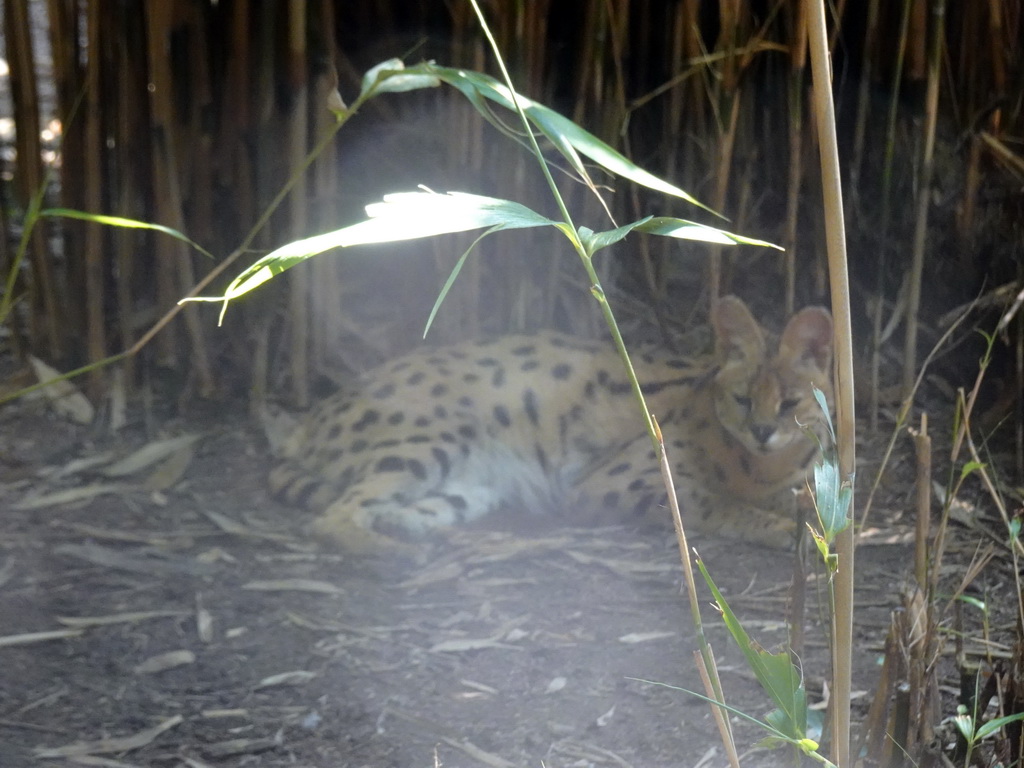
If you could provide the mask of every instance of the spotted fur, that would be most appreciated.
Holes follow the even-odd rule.
[[[622,364],[610,345],[548,333],[531,336],[515,336],[406,355],[369,373],[359,393],[344,392],[322,402],[290,436],[269,482],[278,498],[319,511],[316,530],[346,546],[390,536],[411,538],[482,517],[502,507],[540,513],[589,515],[601,520],[661,519],[669,526],[660,471]],[[634,356],[634,364],[648,404],[664,435],[685,520],[700,530],[782,546],[792,540],[791,487],[804,478],[817,450],[800,425],[819,425],[821,415],[811,393],[812,383],[830,397],[832,320],[827,310],[811,306],[793,316],[776,344],[770,341],[740,299],[723,297],[712,314],[715,352],[702,359],[668,358],[648,352]]]

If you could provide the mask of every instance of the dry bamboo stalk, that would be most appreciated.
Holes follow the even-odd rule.
[[[931,511],[931,438],[928,432],[928,420],[927,413],[922,413],[919,431],[913,434],[917,463],[917,470],[915,478],[916,496],[915,574],[917,585],[922,589],[926,589],[929,583],[928,576],[929,556],[929,535]]]
[[[725,210],[731,178],[732,163],[740,108],[739,91],[732,91],[725,100],[727,115],[727,122],[722,132],[718,135],[716,166],[714,172],[715,188],[712,205],[715,210],[721,213]],[[709,291],[712,308],[722,292],[721,263],[722,246],[716,245],[709,248]]]
[[[581,32],[581,46],[575,57],[580,69],[578,69],[575,89],[576,99],[572,112],[572,120],[578,124],[584,124],[588,117],[587,105],[591,105],[595,109],[600,107],[601,92],[597,85],[599,81],[600,68],[596,63],[599,59],[598,42],[603,36],[601,32],[605,6],[600,1],[586,2],[584,16],[580,26]]]
[[[825,14],[823,0],[808,0],[808,38],[811,55],[815,122],[818,134],[832,310],[835,322],[835,360],[834,364],[837,435],[840,477],[853,478],[855,467],[855,416],[850,294],[834,105],[832,101],[831,74],[827,55]],[[833,762],[840,768],[850,766],[850,700],[852,689],[851,667],[853,624],[855,559],[854,528],[851,524],[838,534],[834,546],[840,564],[834,583],[832,695],[830,705]]]
[[[731,182],[731,175],[740,109],[740,94],[739,77],[740,63],[736,52],[741,38],[741,25],[740,4],[735,0],[724,0],[719,5],[720,31],[717,49],[727,55],[722,59],[720,88],[718,102],[724,114],[724,120],[719,119],[719,132],[717,138],[714,177],[715,188],[712,197],[712,208],[721,213],[725,211]],[[709,250],[709,292],[712,309],[723,289],[721,273],[722,246],[712,246]]]
[[[48,0],[47,7],[56,101],[56,114],[60,122],[60,204],[67,208],[84,209],[84,191],[82,184],[85,177],[84,122],[81,107],[83,92],[83,68],[80,62],[80,19],[78,5],[74,0]],[[68,226],[61,229],[65,268],[63,279],[64,285],[85,285],[83,244],[81,236],[68,236]],[[86,304],[81,300],[65,302],[67,322],[72,329],[86,329]],[[70,335],[72,343],[82,343],[73,330]],[[77,234],[82,225],[73,225]]]
[[[213,133],[203,116],[213,114],[214,108],[210,69],[202,64],[212,60],[209,34],[199,3],[183,4],[183,23],[190,32],[189,39],[191,50],[184,65],[187,70],[187,82],[189,86],[187,112],[179,130],[182,134],[177,144],[184,148],[178,170],[190,214],[187,224],[189,235],[196,241],[206,243],[214,242],[214,234],[218,225],[214,222],[215,200],[213,189],[213,175],[216,159],[212,151]],[[190,280],[179,288],[185,291],[195,280]]]
[[[147,212],[138,210],[140,200],[144,200],[143,185],[150,186],[144,167],[136,167],[138,158],[150,156],[149,129],[145,103],[139,96],[145,92],[145,77],[132,59],[133,51],[127,40],[125,44],[116,47],[111,65],[123,73],[116,81],[115,118],[115,177],[119,182],[111,198],[115,212],[143,219]],[[114,242],[114,257],[116,265],[116,282],[114,288],[114,296],[121,349],[130,346],[137,335],[138,323],[136,316],[136,275],[145,274],[146,267],[137,263],[136,245],[140,237],[134,230],[119,230],[108,233]],[[129,391],[134,388],[135,359],[130,357],[123,362],[124,384]],[[133,25],[141,23],[133,17],[129,23]],[[129,38],[130,33],[126,28],[124,37]]]
[[[934,0],[911,0],[910,28],[908,37],[906,74],[910,82],[919,82],[925,79],[927,74],[929,58],[926,46],[929,39],[928,33],[930,28],[929,17],[933,11]]]
[[[787,181],[787,192],[785,225],[782,245],[786,249],[785,260],[785,315],[791,315],[795,308],[797,235],[801,186],[803,175],[804,122],[803,118],[805,73],[807,56],[807,32],[806,7],[804,3],[796,3],[793,8],[790,38],[789,101],[789,171]]]
[[[234,0],[226,36],[232,52],[225,75],[225,108],[221,115],[221,133],[217,143],[223,155],[228,158],[225,164],[226,180],[233,192],[232,201],[239,221],[246,222],[255,221],[258,215],[253,174],[254,164],[249,151],[252,140],[252,109],[255,93],[251,80],[251,45],[254,34],[250,24],[251,11],[250,0]]]
[[[710,708],[731,768],[741,768],[730,723],[726,710],[722,707],[712,703]],[[718,701],[717,692],[722,690],[716,661],[711,646],[708,650],[711,663],[709,668],[705,665],[700,650],[693,651],[694,662],[700,675],[705,692],[706,697],[713,702]]]
[[[939,83],[941,71],[941,57],[945,24],[945,0],[930,0],[933,4],[933,26],[930,39],[930,52],[923,132],[924,143],[916,205],[914,238],[912,250],[912,265],[907,277],[908,287],[907,317],[902,378],[902,395],[907,398],[912,390],[916,372],[918,316],[920,304],[927,237],[928,214],[930,208],[935,136],[938,114]]]
[[[603,137],[614,145],[618,142],[627,108],[626,88],[625,59],[629,52],[629,15],[630,5],[629,0],[605,0],[608,20],[609,63],[612,70],[612,77],[608,87],[609,93],[608,106],[603,113]]]
[[[311,88],[310,116],[313,136],[326,135],[335,121],[335,115],[326,107],[332,94],[337,95],[338,77],[334,64],[336,57],[334,38],[332,32],[335,28],[335,9],[332,3],[320,3],[318,17],[312,16],[311,31],[322,30],[317,45],[326,64],[322,71],[318,72]],[[334,204],[339,184],[337,146],[333,141],[323,152],[318,161],[310,170],[310,187],[314,204],[311,210],[313,227],[319,232],[329,231],[339,226]],[[323,370],[335,344],[336,329],[342,327],[342,306],[335,292],[314,291],[310,297],[310,314],[318,320],[311,324],[310,354],[312,370]],[[314,259],[310,267],[312,285],[342,285],[337,259]]]
[[[153,180],[154,200],[154,213],[157,221],[167,224],[174,220],[166,196],[171,169],[166,166],[166,145],[170,138],[167,127],[172,120],[173,110],[170,89],[171,76],[164,46],[166,30],[170,27],[171,3],[158,3],[145,5],[147,28],[147,62],[152,88],[150,94],[150,121],[153,128],[153,147],[149,160],[152,166],[151,176]],[[164,238],[154,238],[154,250],[156,270],[156,302],[158,306],[170,306],[177,298],[176,293],[173,261],[176,255],[170,243]],[[173,332],[159,334],[156,345],[158,362],[171,368],[178,357],[177,335]]]
[[[4,31],[16,130],[17,176],[19,197],[25,208],[45,182],[41,157],[39,105],[27,0],[4,0]],[[57,283],[50,261],[42,231],[35,229],[30,244],[33,282],[31,286],[29,322],[30,342],[35,349],[46,347],[50,356],[56,361],[63,356],[61,309],[67,303],[58,295]]]
[[[889,228],[892,204],[891,193],[891,181],[895,150],[898,99],[896,97],[903,76],[905,55],[911,15],[911,0],[904,0],[897,48],[891,77],[892,91],[887,121],[881,192],[881,233],[876,264],[876,275],[875,294],[877,298],[872,315],[872,334],[869,419],[869,427],[873,433],[877,431],[878,423],[882,338],[886,305],[885,300],[886,251],[889,245]],[[870,495],[866,507],[870,507]]]
[[[883,756],[886,746],[889,741],[886,737],[890,730],[890,704],[901,663],[895,636],[897,629],[895,614],[890,618],[890,628],[887,632],[881,666],[875,691],[857,743],[856,754],[864,754],[873,765],[884,765]]]
[[[301,166],[307,150],[308,112],[308,96],[306,34],[307,4],[305,0],[289,0],[287,7],[287,48],[285,56],[285,77],[291,97],[290,112],[286,120],[287,169],[289,173],[296,173]],[[309,298],[312,288],[308,269],[298,269],[290,272],[289,291],[290,296],[289,307],[291,320],[290,357],[292,396],[299,408],[308,408],[310,398],[309,369],[310,329]],[[290,236],[296,240],[308,235],[307,184],[301,181],[291,192],[288,211]]]
[[[180,231],[186,230],[178,173],[180,154],[177,150],[178,139],[174,123],[173,94],[173,78],[170,67],[167,37],[173,28],[175,6],[160,3],[146,5],[148,70],[152,86],[150,108],[154,139],[151,158],[157,220]],[[158,263],[158,306],[172,306],[195,282],[190,253],[184,243],[166,238],[156,238],[154,246]],[[190,304],[183,308],[183,317],[190,341],[191,361],[197,376],[201,393],[206,397],[212,396],[215,386],[201,322],[196,305]],[[181,361],[174,335],[161,333],[162,342],[159,347],[164,365],[177,368]]]
[[[853,149],[848,169],[849,186],[850,192],[848,207],[848,215],[856,211],[860,197],[860,173],[864,158],[865,143],[870,107],[870,100],[872,81],[872,74],[874,70],[878,32],[878,24],[880,0],[868,0],[865,32],[861,48],[861,69],[858,87],[856,114],[854,129]]]
[[[1014,379],[1016,383],[1016,389],[1018,393],[1024,392],[1024,314],[1018,311],[1014,325]],[[1015,460],[1018,484],[1024,483],[1024,397],[1018,396],[1016,400],[1015,415]],[[1024,279],[1024,275],[1019,273],[1019,280]]]
[[[669,125],[670,135],[686,135],[707,136],[709,123],[708,106],[702,87],[706,84],[701,81],[710,78],[710,71],[705,67],[702,72],[703,78],[692,78],[680,92],[680,112],[676,122]],[[681,56],[680,68],[686,62],[695,60],[704,53],[704,44],[700,34],[699,18],[700,0],[684,0],[679,9]],[[697,161],[699,154],[698,142],[686,141],[675,165],[668,166],[674,173],[674,177],[679,177],[687,188],[695,184],[701,172],[700,165]],[[685,122],[680,118],[685,114]]]
[[[85,133],[86,151],[84,188],[86,209],[97,213],[104,210],[102,190],[104,177],[102,159],[107,155],[103,134],[102,75],[104,23],[107,17],[105,3],[100,0],[94,0],[87,6],[87,48]],[[105,230],[99,227],[86,225],[84,235],[85,263],[85,291],[88,358],[91,363],[107,357],[105,327],[105,295],[104,276]],[[103,384],[102,370],[96,369],[90,375],[90,390],[94,400],[100,395]]]
[[[12,241],[12,234],[10,230],[6,207],[0,205],[0,255],[0,275],[7,275],[14,267],[11,261],[12,256],[8,243]],[[26,353],[23,348],[21,330],[17,312],[10,312],[5,319],[8,331],[8,339],[11,346],[10,352],[15,359],[22,359]]]
[[[991,58],[991,83],[986,85],[991,93],[1002,94],[1007,93],[1007,83],[1009,79],[1005,52],[1010,42],[1005,33],[1003,23],[1004,8],[1002,0],[991,0],[983,6],[988,8],[987,39],[991,42],[984,48]],[[993,132],[1000,133],[1001,123],[1001,109],[997,106],[992,112],[989,122]]]

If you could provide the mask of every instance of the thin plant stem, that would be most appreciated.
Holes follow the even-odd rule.
[[[611,334],[618,353],[626,368],[634,397],[640,405],[646,428],[656,450],[658,443],[655,427],[616,321],[592,261],[591,255],[587,252],[580,239],[570,213],[559,191],[521,104],[494,37],[489,28],[477,0],[470,0],[484,33],[494,53],[504,81],[510,92],[510,97],[523,126],[525,135],[538,161],[546,181],[551,191],[565,226],[559,228],[570,241],[580,258],[591,285],[591,293],[597,301]]]
[[[562,232],[569,238],[580,257],[591,283],[591,292],[598,302],[626,370],[635,398],[639,405],[658,456],[677,535],[693,620],[697,632],[704,669],[703,675],[710,685],[719,705],[724,705],[724,696],[711,650],[704,634],[688,547],[671,475],[671,470],[660,431],[648,408],[616,321],[589,254],[584,247],[578,236],[570,214],[559,192],[534,135],[504,63],[499,49],[476,0],[470,0],[497,61],[517,112],[566,225]],[[740,768],[726,717],[717,721],[725,724],[721,734],[732,764],[736,768]]]
[[[855,465],[855,415],[853,393],[853,364],[850,319],[850,295],[840,174],[826,30],[824,0],[807,0],[808,33],[813,77],[813,94],[822,176],[826,237],[835,332],[835,360],[837,436],[841,477],[852,477]],[[841,768],[850,765],[850,702],[851,698],[854,561],[854,528],[850,524],[836,537],[836,552],[839,563],[834,583],[835,609],[833,614],[831,720],[832,762]]]

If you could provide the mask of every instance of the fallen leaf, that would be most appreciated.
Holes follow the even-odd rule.
[[[188,615],[186,611],[164,610],[160,611],[128,612],[90,617],[57,617],[57,621],[66,626],[78,628],[87,628],[97,626],[104,626],[125,623],[136,623],[157,618],[178,617]]]
[[[676,632],[666,631],[650,631],[652,632],[630,633],[619,637],[618,641],[623,643],[632,644],[641,643],[675,636]]]
[[[428,650],[435,653],[460,652],[485,649],[497,648],[523,650],[517,646],[495,640],[491,638],[477,638],[475,639],[462,639],[443,641],[431,646]]]
[[[153,441],[145,445],[128,456],[102,470],[102,474],[108,477],[122,477],[134,474],[155,464],[191,445],[202,436],[197,434],[185,434],[176,437]]]
[[[235,739],[201,746],[203,754],[210,757],[220,759],[237,755],[253,754],[277,748],[284,742],[280,735],[273,738],[241,739]]]
[[[180,724],[184,720],[180,714],[163,721],[154,727],[140,731],[130,736],[106,738],[90,742],[78,742],[58,748],[36,748],[34,752],[36,758],[50,758],[73,757],[83,755],[126,752],[140,748],[149,744],[164,732]]]
[[[31,496],[22,499],[11,506],[15,509],[25,511],[48,507],[66,505],[89,500],[101,495],[119,493],[128,489],[126,485],[118,483],[106,483],[102,484],[93,484],[51,493]]]
[[[228,534],[274,541],[286,541],[290,538],[285,535],[257,529],[235,520],[227,516],[204,508],[201,512],[215,525],[221,530]]]
[[[150,657],[133,668],[134,674],[154,674],[178,667],[193,664],[196,658],[194,653],[188,650],[177,650]]]
[[[24,645],[53,640],[77,637],[82,634],[82,630],[55,630],[51,631],[46,631],[3,636],[0,636],[0,647],[7,647],[19,645]]]
[[[243,585],[242,589],[257,591],[299,591],[339,595],[346,594],[343,589],[333,584],[321,581],[295,578],[291,579],[256,581],[249,582]]]
[[[166,490],[174,486],[184,475],[195,455],[195,442],[189,442],[176,450],[155,469],[142,483],[143,490],[152,491],[159,491]]]
[[[213,626],[214,622],[213,616],[209,610],[205,609],[202,605],[201,598],[197,595],[196,619],[197,633],[201,642],[206,643],[212,642],[214,638]]]
[[[296,686],[305,684],[318,677],[317,673],[303,670],[296,670],[277,674],[264,678],[256,684],[255,690],[272,687],[281,686]]]
[[[545,690],[545,693],[554,693],[563,690],[567,684],[567,677],[559,676],[552,679],[548,684]]]
[[[69,758],[68,762],[73,765],[77,765],[100,768],[140,768],[137,764],[93,756],[76,756]]]
[[[153,576],[172,574],[202,575],[211,573],[214,569],[205,564],[181,559],[159,559],[152,557],[135,556],[94,544],[90,543],[81,545],[67,544],[53,548],[55,554],[71,556],[98,565]]]
[[[29,360],[39,382],[55,381],[41,390],[55,412],[59,415],[76,423],[86,425],[91,424],[95,415],[95,409],[87,398],[72,384],[67,379],[57,380],[63,374],[35,357],[30,356]]]

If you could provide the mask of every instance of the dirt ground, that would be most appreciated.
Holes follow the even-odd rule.
[[[124,477],[104,477],[102,469],[146,444],[140,430],[104,440],[46,414],[40,404],[16,403],[0,413],[0,767],[52,765],[188,767],[217,766],[450,766],[716,766],[725,764],[707,704],[670,686],[701,689],[692,654],[696,645],[674,540],[623,528],[539,530],[529,536],[494,530],[464,530],[429,550],[422,565],[342,557],[305,536],[306,514],[271,502],[263,488],[268,462],[261,439],[241,418],[210,421],[186,455],[190,463],[165,461]],[[763,647],[783,643],[791,556],[707,538],[694,541],[734,608]],[[910,559],[907,544],[878,541],[858,549],[856,712],[865,710],[887,623]],[[759,718],[770,708],[712,609],[704,612],[730,704]],[[807,613],[807,648],[801,660],[812,700],[819,700],[828,669],[813,579]],[[786,753],[754,750],[744,766],[793,765]],[[746,750],[760,738],[756,728],[735,719],[736,740]]]

